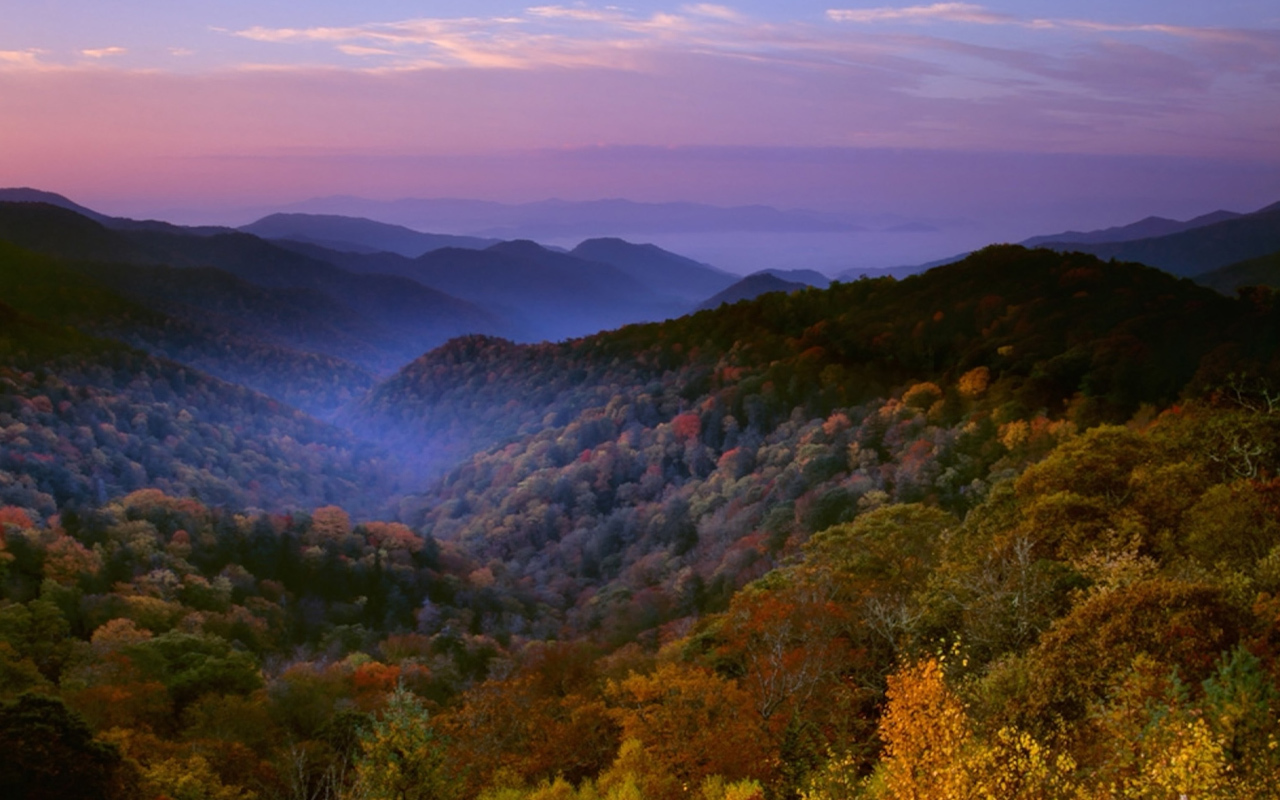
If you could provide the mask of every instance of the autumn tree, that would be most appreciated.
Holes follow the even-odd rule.
[[[357,778],[361,787],[371,800],[449,800],[455,796],[455,778],[450,774],[447,759],[447,743],[436,733],[423,702],[401,686],[392,692],[381,714],[360,736],[361,748],[357,764]]]
[[[683,786],[696,786],[709,775],[720,775],[729,780],[755,779],[767,782],[777,765],[753,708],[753,697],[736,683],[704,668],[664,662],[650,675],[632,674],[624,680],[610,683],[607,692],[622,730],[623,740],[637,740],[646,760],[654,769],[675,776]]]

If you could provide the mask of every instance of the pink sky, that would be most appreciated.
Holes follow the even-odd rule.
[[[50,189],[110,212],[158,214],[181,208],[216,214],[330,194],[394,197],[468,196],[514,202],[552,197],[749,202],[947,216],[1026,205],[1011,190],[1087,218],[1081,191],[1120,192],[1128,204],[1114,213],[1193,213],[1226,204],[1239,210],[1280,199],[1280,17],[1266,2],[1187,3],[1009,2],[991,4],[761,3],[532,6],[500,2],[429,4],[438,14],[424,19],[422,3],[171,3],[61,0],[16,10],[0,33],[0,184]]]

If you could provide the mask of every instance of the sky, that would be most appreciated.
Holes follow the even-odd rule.
[[[918,229],[950,230],[951,238],[921,236],[866,262],[921,256],[972,240],[1121,224],[1152,213],[1183,218],[1223,207],[1243,212],[1280,200],[1280,6],[1272,0],[1041,0],[923,3],[820,1],[693,3],[664,2],[533,4],[501,1],[313,0],[0,0],[0,185],[45,188],[106,212],[198,222],[245,222],[255,212],[317,196],[466,197],[517,203],[553,198],[748,203],[838,211],[863,220],[923,220]]]

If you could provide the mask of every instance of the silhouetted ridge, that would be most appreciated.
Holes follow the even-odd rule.
[[[472,237],[425,233],[402,226],[388,224],[364,218],[325,214],[278,213],[269,215],[238,229],[244,232],[275,240],[285,239],[310,243],[345,251],[368,253],[386,251],[412,258],[442,247],[460,247],[478,249],[494,244],[494,240]]]
[[[771,292],[791,292],[809,288],[808,284],[783,280],[772,273],[762,272],[746,277],[700,304],[697,310],[714,309],[724,303],[732,304],[740,301],[753,299],[763,294]]]
[[[1162,269],[1177,275],[1190,277],[1241,261],[1280,251],[1280,202],[1254,212],[1167,235],[1133,240],[1096,243],[1044,242],[1039,245],[1062,251],[1076,250],[1093,254],[1101,258],[1134,261]]]
[[[653,244],[633,244],[618,238],[597,238],[583,241],[571,251],[572,255],[588,260],[612,265],[656,292],[674,297],[686,303],[693,304],[712,294],[722,290],[735,281],[735,277],[710,266],[667,251]]]

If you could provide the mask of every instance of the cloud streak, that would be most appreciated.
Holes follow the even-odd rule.
[[[87,49],[81,50],[81,54],[87,57],[95,59],[102,59],[126,54],[128,52],[126,48],[117,46],[110,46],[110,47]]]
[[[511,16],[403,19],[339,25],[242,26],[233,30],[210,29],[196,51],[101,37],[127,47],[49,52],[32,48],[0,51],[0,96],[5,98],[8,121],[0,120],[0,154],[14,164],[59,163],[59,153],[100,153],[100,163],[154,158],[195,159],[217,152],[273,154],[284,144],[329,153],[451,153],[619,145],[664,148],[715,143],[747,147],[904,147],[992,151],[1274,155],[1280,128],[1280,33],[1021,18],[965,1],[834,10],[805,20],[760,19],[716,3],[677,4],[657,13],[633,13],[612,6],[538,5]],[[288,180],[314,180],[302,169]]]
[[[1022,18],[1014,15],[996,12],[977,4],[952,2],[900,7],[880,7],[868,9],[831,9],[826,12],[827,18],[835,22],[868,25],[902,22],[922,24],[935,23],[954,23],[990,26],[1004,26],[1043,31],[1060,30],[1093,33],[1142,33],[1211,41],[1242,42],[1268,38],[1268,33],[1224,28],[1182,26],[1157,23],[1124,24],[1074,18]]]
[[[884,7],[868,9],[833,9],[827,11],[827,17],[834,21],[867,24],[904,21],[921,23],[938,21],[990,25],[1004,25],[1016,23],[1016,17],[992,12],[981,6],[967,3],[936,3],[928,6]]]

